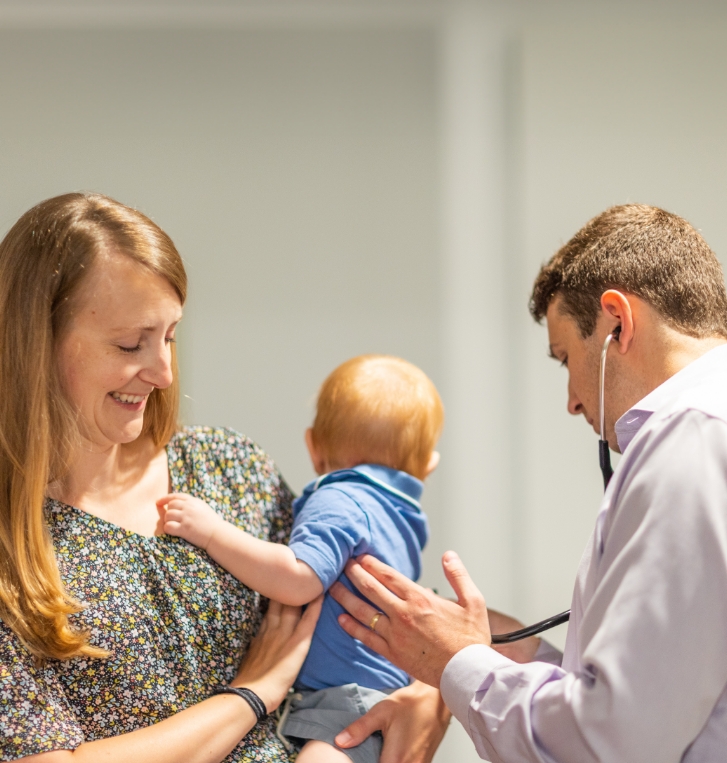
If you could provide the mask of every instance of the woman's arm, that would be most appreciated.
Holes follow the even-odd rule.
[[[74,750],[57,751],[29,756],[21,760],[36,763],[172,763],[220,763],[256,724],[256,716],[245,700],[231,693],[212,697],[152,726],[115,737],[84,743]],[[277,708],[284,698],[305,659],[320,610],[322,598],[311,604],[301,618],[299,610],[272,602],[257,637],[253,641],[232,685],[248,687],[261,698],[270,712]]]
[[[355,747],[376,731],[382,731],[384,738],[383,750],[379,763],[430,763],[448,727],[451,715],[444,703],[438,690],[418,681],[393,693],[387,698],[378,703],[365,715],[353,723],[336,738],[336,743],[343,748]]]
[[[259,539],[226,521],[205,502],[188,494],[172,493],[157,501],[158,508],[164,511],[163,523],[165,532],[182,538],[203,549],[219,564],[245,585],[266,597],[293,606],[307,604],[323,592],[323,584],[309,565],[297,559],[291,549],[284,545]]]

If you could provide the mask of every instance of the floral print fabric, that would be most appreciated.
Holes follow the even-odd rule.
[[[208,697],[212,687],[231,681],[260,620],[260,597],[215,563],[205,552],[174,536],[144,537],[59,502],[48,499],[46,514],[62,577],[69,592],[87,606],[73,621],[91,632],[91,642],[111,652],[107,660],[74,659],[37,665],[10,630],[0,621],[0,760],[7,761],[46,751],[75,748],[83,742],[125,733],[157,722]],[[188,492],[206,501],[228,520],[259,538],[284,543],[290,531],[292,495],[269,458],[250,441],[232,431],[197,428],[180,431],[167,446],[172,492]],[[272,718],[259,723],[227,758],[228,763],[286,761],[290,759],[274,733]]]

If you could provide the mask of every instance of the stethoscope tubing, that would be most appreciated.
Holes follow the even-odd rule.
[[[601,351],[599,371],[599,415],[600,419],[599,462],[604,482],[604,491],[607,487],[613,474],[610,458],[610,451],[608,443],[605,437],[605,374],[607,351],[612,340],[617,340],[621,330],[620,326],[606,337]],[[504,644],[514,642],[537,635],[569,621],[571,612],[569,609],[561,613],[519,630],[509,633],[492,635],[492,644]]]

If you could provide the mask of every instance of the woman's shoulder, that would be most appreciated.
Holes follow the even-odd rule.
[[[268,454],[248,437],[232,429],[200,426],[188,426],[180,429],[173,437],[168,446],[183,460],[198,465],[206,464],[208,468],[212,466],[227,476],[233,477],[242,472],[246,474],[264,476],[277,481],[280,477],[274,462]]]
[[[256,516],[262,521],[267,516],[276,527],[275,536],[285,537],[289,529],[292,499],[292,493],[267,453],[247,437],[232,429],[195,426],[182,428],[172,439],[168,445],[174,489],[195,494],[215,506],[225,505],[229,520],[239,524],[247,524]]]

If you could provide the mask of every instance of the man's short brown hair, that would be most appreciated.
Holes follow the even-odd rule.
[[[574,319],[584,338],[593,334],[600,309],[600,298],[607,289],[617,289],[641,298],[660,313],[668,324],[679,332],[693,337],[720,336],[727,338],[727,294],[720,262],[700,234],[684,219],[658,208],[645,205],[630,204],[612,207],[591,220],[541,268],[535,282],[530,302],[530,312],[538,323],[543,319],[553,299],[559,295],[563,312]]]

